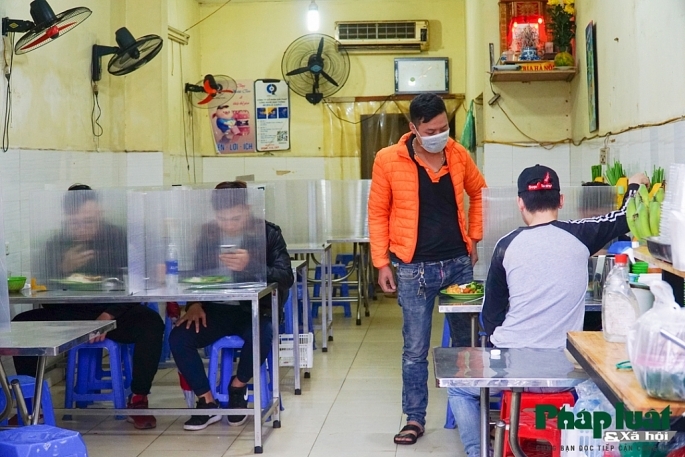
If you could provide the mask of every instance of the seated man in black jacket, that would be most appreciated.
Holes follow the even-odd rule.
[[[62,278],[122,277],[122,268],[127,267],[127,237],[123,229],[106,221],[102,216],[102,210],[97,194],[88,185],[78,184],[70,187],[63,200],[64,228],[47,242],[41,258],[37,263],[44,269],[43,274],[47,279]],[[128,409],[148,409],[147,396],[158,367],[162,349],[164,324],[159,314],[140,304],[109,304],[60,304],[44,304],[41,308],[21,313],[15,317],[14,321],[46,321],[117,320],[116,329],[95,338],[95,342],[107,338],[122,344],[134,344],[131,390],[132,394],[128,401]],[[36,376],[37,357],[13,357],[17,374]],[[150,415],[139,415],[128,418],[138,430],[157,427],[155,417]]]
[[[265,224],[265,234],[256,233],[254,227],[263,227],[253,219],[245,192],[221,192],[213,191],[212,204],[217,220],[204,225],[197,246],[195,257],[195,272],[201,275],[230,275],[232,282],[249,282],[257,280],[264,262],[249,251],[249,247],[262,243],[253,241],[255,236],[266,236],[266,282],[278,284],[279,304],[281,308],[294,281],[289,255],[279,227],[269,222]],[[198,398],[197,409],[215,409],[219,407],[218,402],[214,399],[198,348],[206,347],[224,336],[237,335],[245,341],[237,368],[237,374],[231,380],[229,388],[229,408],[247,408],[246,385],[252,379],[253,363],[251,307],[249,302],[194,302],[187,305],[185,315],[179,319],[170,336],[170,347],[179,370]],[[273,333],[271,322],[271,296],[260,299],[260,364],[265,361],[271,349]],[[184,425],[185,430],[200,430],[220,420],[220,416],[207,411],[208,415],[193,415]],[[246,189],[246,184],[241,182],[222,182],[214,189]],[[245,415],[228,416],[229,425],[241,425],[247,420]],[[231,252],[222,252],[220,245],[233,245]]]

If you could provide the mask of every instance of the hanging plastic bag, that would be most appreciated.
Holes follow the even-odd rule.
[[[634,372],[640,384],[650,396],[666,400],[685,400],[685,350],[668,340],[659,333],[663,329],[681,339],[685,339],[685,308],[681,308],[675,301],[671,286],[663,281],[655,281],[650,284],[650,289],[655,297],[653,308],[643,314],[633,326],[627,336],[626,347]]]
[[[468,150],[473,153],[477,152],[476,151],[476,133],[474,111],[474,103],[475,102],[471,101],[469,109],[467,113],[461,137],[460,143]]]

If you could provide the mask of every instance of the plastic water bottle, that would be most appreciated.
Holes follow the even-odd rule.
[[[166,275],[165,279],[167,290],[171,292],[175,292],[178,287],[178,251],[176,245],[171,242],[168,246],[165,259],[165,267]]]
[[[602,294],[602,326],[604,339],[611,342],[625,342],[629,329],[635,322],[639,314],[639,309],[636,298],[628,283],[627,258],[626,254],[620,254],[615,257],[615,265],[607,277]]]

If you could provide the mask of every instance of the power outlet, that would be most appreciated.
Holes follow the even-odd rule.
[[[602,147],[601,149],[600,147],[599,163],[602,165],[607,165],[609,151],[609,147]]]

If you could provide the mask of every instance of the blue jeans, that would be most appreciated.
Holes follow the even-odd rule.
[[[454,417],[465,451],[467,457],[479,457],[481,449],[480,436],[480,388],[448,388],[448,401]],[[548,393],[569,390],[562,388],[526,388],[525,392],[544,393]],[[505,389],[490,388],[489,392],[491,396],[498,393]]]
[[[404,342],[402,360],[402,372],[403,384],[402,401],[403,411],[407,416],[407,421],[414,421],[424,426],[428,399],[428,363],[427,358],[430,342],[434,302],[440,290],[452,284],[458,283],[462,284],[472,281],[473,271],[470,258],[466,255],[458,258],[444,261],[408,264],[396,263],[398,302],[403,312],[403,336]],[[461,320],[453,319],[456,325],[450,325],[453,336],[453,343],[461,344],[461,339],[465,341],[464,346],[470,346],[470,323],[467,318],[456,314],[451,317],[461,317]]]

